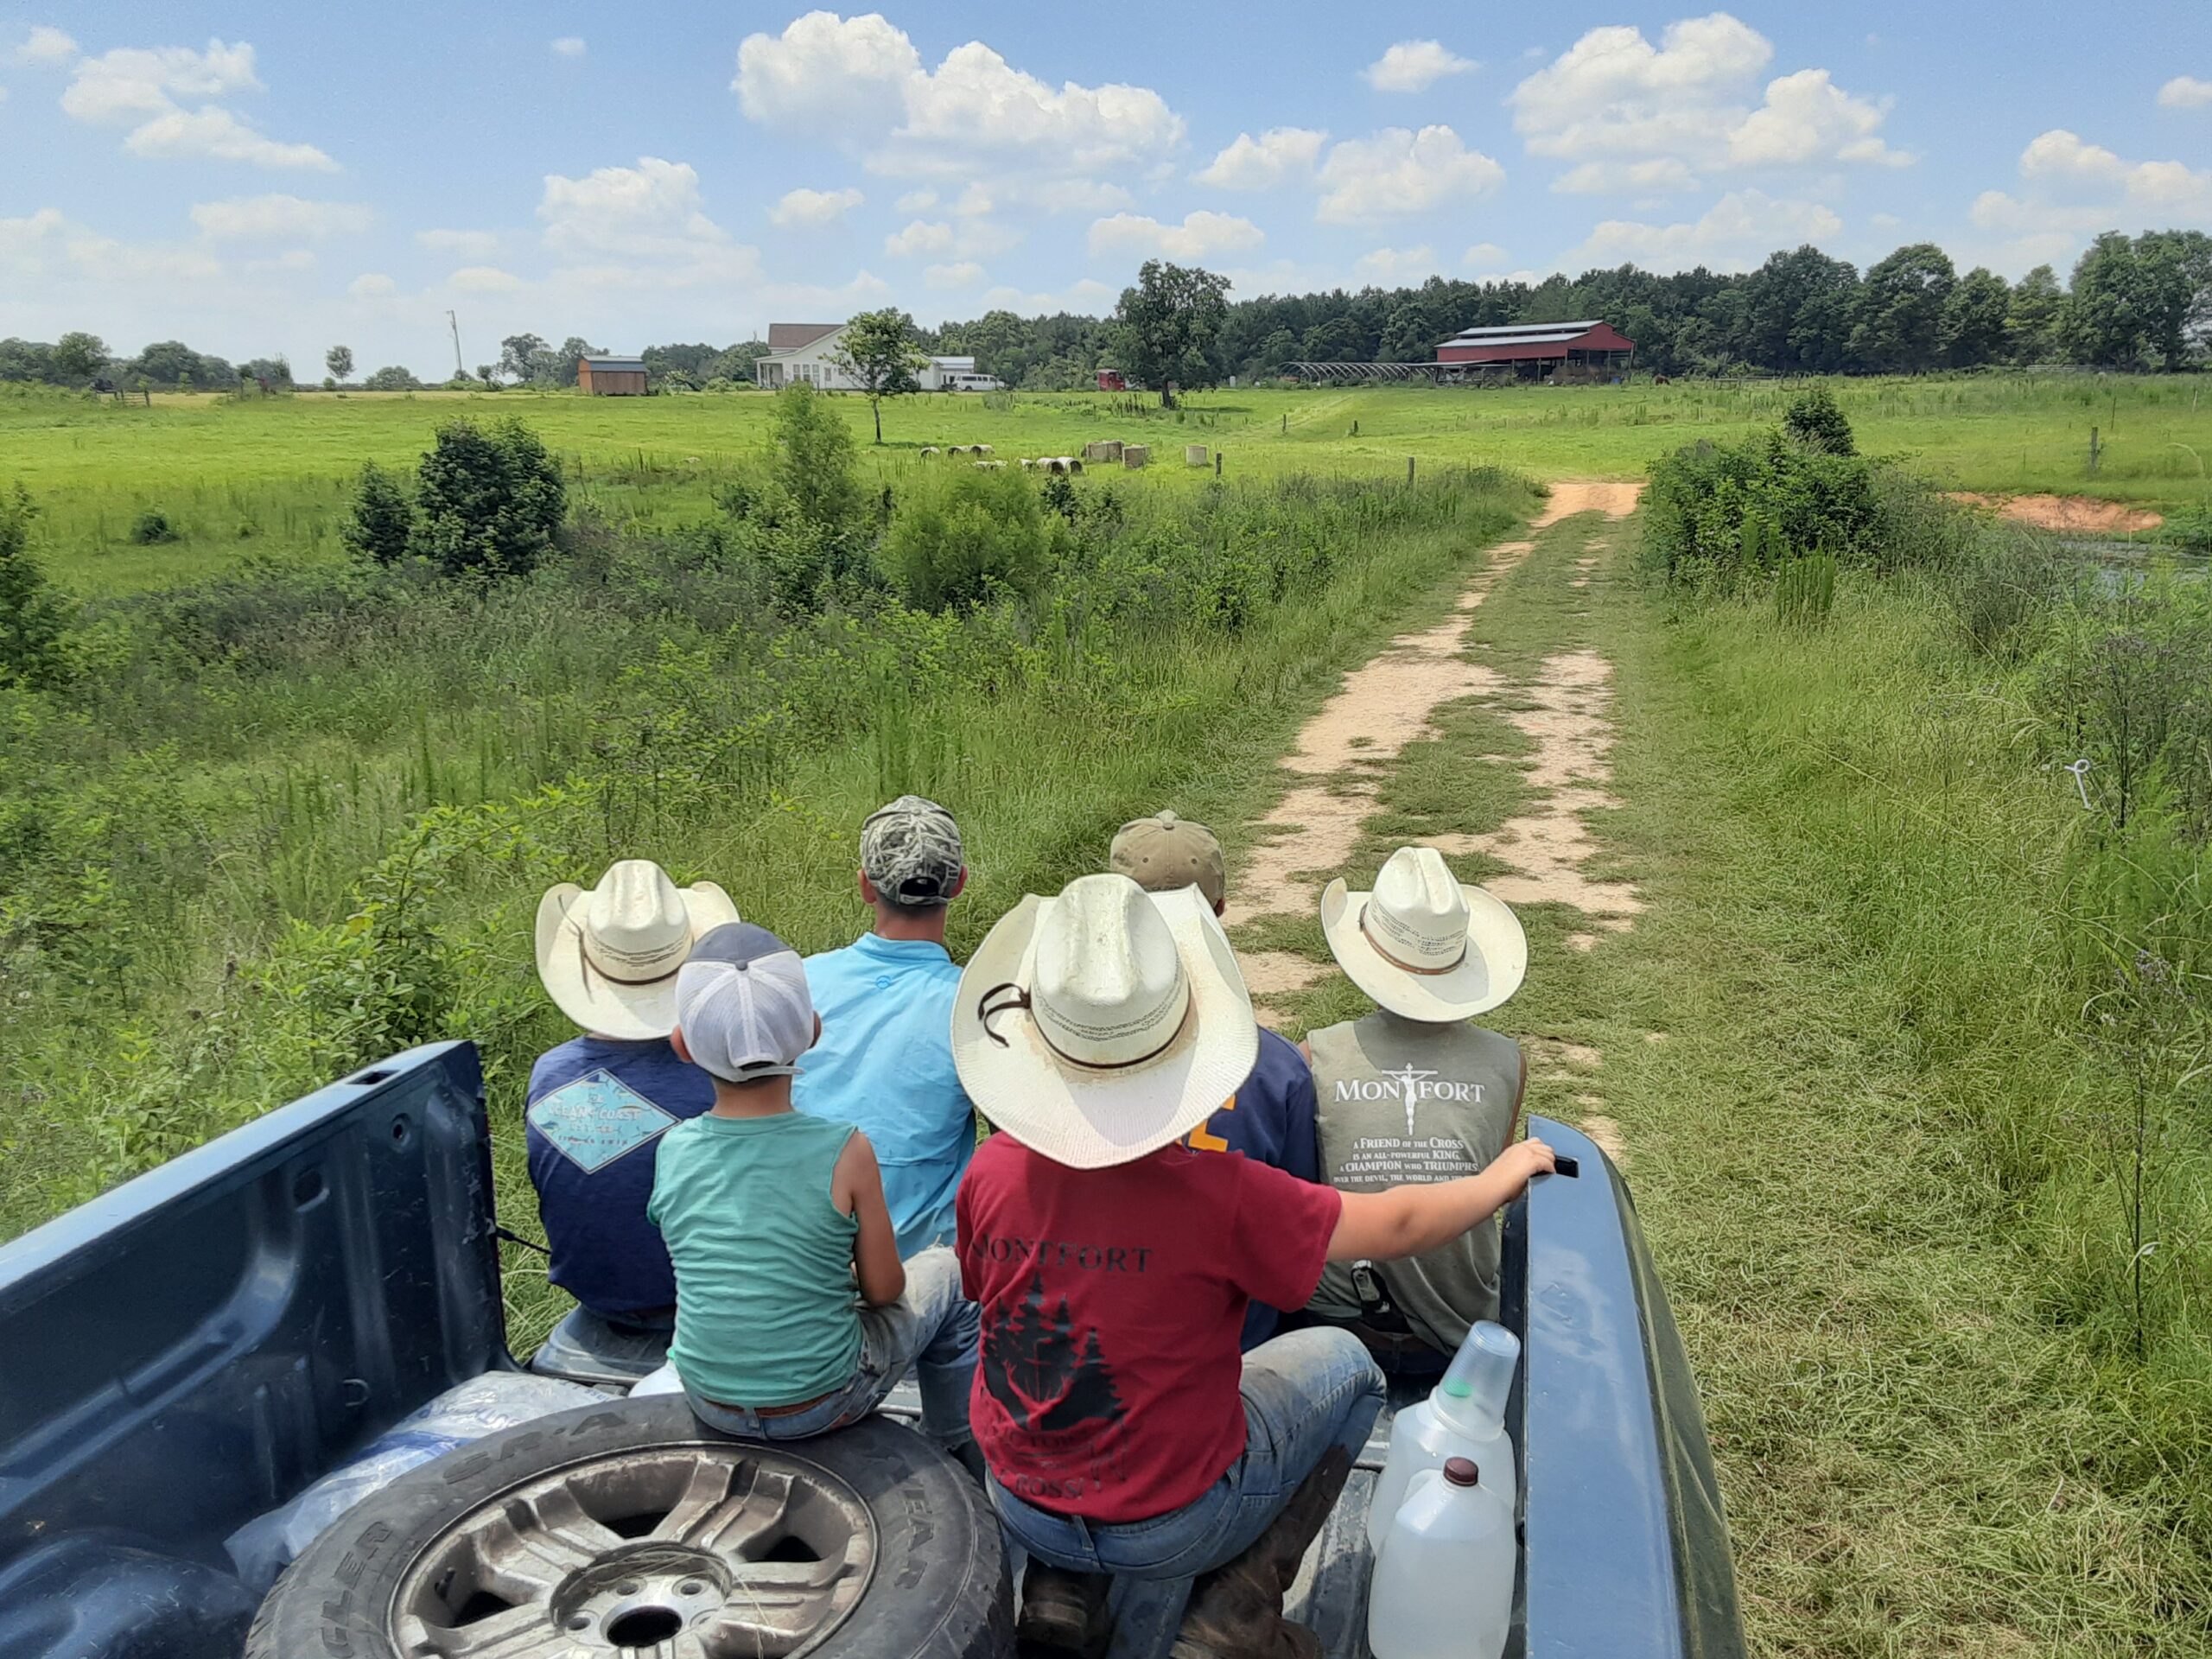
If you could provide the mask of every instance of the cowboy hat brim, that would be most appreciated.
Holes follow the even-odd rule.
[[[680,960],[663,976],[644,983],[613,981],[593,966],[584,950],[579,900],[588,895],[574,883],[563,883],[550,889],[542,899],[537,918],[535,946],[537,971],[547,994],[566,1016],[584,1030],[627,1041],[667,1037],[676,1026],[676,985]],[[735,904],[718,884],[704,881],[677,890],[686,911],[692,945],[713,928],[741,919]]]
[[[1032,894],[995,924],[963,971],[953,1018],[952,1048],[958,1077],[971,1101],[992,1124],[1040,1154],[1068,1167],[1092,1170],[1128,1163],[1179,1139],[1205,1122],[1246,1080],[1257,1059],[1258,1037],[1249,994],[1218,923],[1196,888],[1150,895],[1171,930],[1191,989],[1191,1007],[1175,1039],[1155,1058],[1126,1069],[1092,1069],[1065,1060],[1051,1049],[1027,1010],[1014,1007],[993,1012],[988,1028],[979,1011],[988,992],[1008,984],[1030,985],[1035,937],[1047,900]]]
[[[1460,888],[1470,909],[1466,950],[1459,965],[1440,974],[1416,973],[1394,963],[1376,947],[1359,924],[1371,893],[1351,891],[1341,878],[1331,882],[1321,897],[1321,921],[1328,944],[1339,966],[1359,989],[1385,1009],[1418,1021],[1445,1024],[1472,1017],[1503,1004],[1517,991],[1526,976],[1528,952],[1525,933],[1512,910],[1484,888],[1463,882]]]

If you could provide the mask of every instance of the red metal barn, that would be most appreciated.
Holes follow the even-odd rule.
[[[1494,378],[1552,380],[1557,382],[1601,382],[1629,376],[1634,343],[1602,320],[1541,324],[1519,324],[1466,329],[1438,344],[1436,362],[1439,379]]]
[[[1096,372],[1096,390],[1103,391],[1125,391],[1128,389],[1125,377],[1120,371],[1109,368],[1101,368]]]

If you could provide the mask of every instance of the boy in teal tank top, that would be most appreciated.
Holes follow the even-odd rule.
[[[712,1428],[750,1438],[792,1440],[829,1432],[866,1416],[912,1365],[923,1394],[923,1432],[964,1462],[975,1462],[967,1404],[977,1359],[977,1308],[962,1299],[957,1261],[941,1246],[900,1262],[874,1154],[866,1136],[849,1125],[795,1112],[791,1082],[820,1030],[798,955],[765,928],[741,922],[721,925],[702,938],[677,975],[676,1051],[714,1077],[715,1105],[663,1137],[648,1216],[660,1229],[676,1270],[677,1303],[671,1365],[696,1416]]]

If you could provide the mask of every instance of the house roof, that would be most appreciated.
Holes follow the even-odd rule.
[[[646,367],[641,358],[633,356],[588,355],[581,359],[595,372],[645,372]]]
[[[813,343],[842,327],[843,323],[771,323],[766,344],[772,353],[794,351]]]
[[[1466,328],[1440,342],[1438,346],[1499,346],[1553,342],[1574,338],[1603,326],[1600,320],[1549,323],[1529,323]]]

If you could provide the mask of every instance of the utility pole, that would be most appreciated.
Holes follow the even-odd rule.
[[[449,309],[448,313],[455,357],[455,378],[466,378],[466,371],[463,365],[461,345],[458,334],[457,319],[454,311]]]

